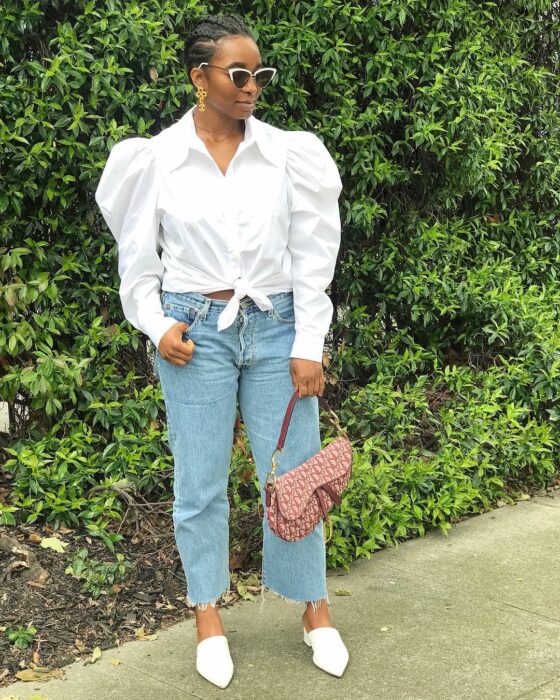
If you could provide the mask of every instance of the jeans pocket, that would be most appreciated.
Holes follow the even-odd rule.
[[[293,296],[291,294],[274,299],[269,297],[273,307],[271,310],[271,316],[277,321],[281,323],[291,324],[295,324],[295,317],[293,301]]]
[[[202,307],[190,306],[187,304],[180,304],[173,302],[164,302],[163,307],[164,317],[171,317],[180,322],[188,323],[188,328],[183,332],[182,337],[183,340],[187,340],[189,335],[200,323],[203,309]]]

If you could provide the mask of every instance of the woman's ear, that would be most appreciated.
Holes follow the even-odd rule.
[[[190,79],[192,84],[197,88],[202,87],[204,88],[204,78],[202,69],[196,67],[192,67],[190,74]]]

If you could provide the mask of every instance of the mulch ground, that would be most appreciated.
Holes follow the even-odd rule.
[[[21,679],[16,674],[37,667],[57,669],[75,661],[91,662],[95,647],[104,650],[155,632],[194,616],[193,611],[186,606],[186,582],[174,539],[171,515],[158,513],[156,522],[152,513],[150,520],[150,534],[143,532],[139,522],[123,522],[120,532],[124,537],[114,548],[133,564],[124,580],[107,587],[107,593],[94,598],[91,593],[81,591],[84,582],[64,572],[80,548],[87,547],[89,559],[114,562],[115,557],[101,540],[64,528],[55,531],[44,525],[27,525],[0,528],[0,573],[0,688]],[[230,559],[232,578],[231,593],[223,599],[223,605],[257,595],[260,568],[252,568],[251,548],[256,544],[249,539],[244,542],[245,551],[233,550]],[[18,648],[7,636],[6,632],[19,626],[27,627],[30,622],[37,630],[28,648]],[[41,539],[55,537],[68,544],[63,553],[41,546]],[[251,525],[259,522],[256,512],[246,528],[252,532]],[[17,542],[16,551],[11,546]]]

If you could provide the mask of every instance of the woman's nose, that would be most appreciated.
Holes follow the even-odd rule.
[[[243,89],[246,91],[249,90],[251,95],[252,94],[256,94],[258,92],[259,88],[256,82],[256,78],[252,75],[247,82]]]

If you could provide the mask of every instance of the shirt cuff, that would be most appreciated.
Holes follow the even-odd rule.
[[[302,359],[307,359],[323,363],[323,356],[324,340],[325,336],[302,333],[297,333],[291,350],[290,357],[294,357]]]
[[[163,336],[172,326],[178,322],[177,319],[170,316],[165,316],[150,324],[150,328],[146,332],[146,333],[154,345],[156,349],[158,349],[160,340]]]

